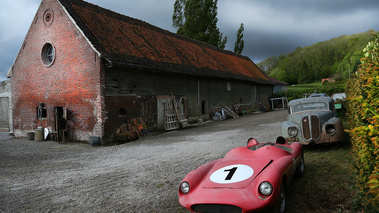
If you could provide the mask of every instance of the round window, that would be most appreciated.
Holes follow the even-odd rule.
[[[48,10],[46,11],[45,11],[43,20],[46,26],[50,26],[52,23],[54,19],[54,15],[53,11]]]
[[[43,62],[45,66],[51,66],[53,63],[55,59],[55,49],[53,45],[49,43],[47,43],[43,46],[41,54],[42,62]]]

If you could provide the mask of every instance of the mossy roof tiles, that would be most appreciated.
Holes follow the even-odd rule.
[[[66,10],[94,47],[103,57],[114,65],[125,66],[133,66],[142,67],[148,69],[211,77],[217,77],[244,80],[265,84],[275,84],[247,57],[214,47],[205,43],[172,33],[144,22],[100,7],[81,0],[58,0]]]

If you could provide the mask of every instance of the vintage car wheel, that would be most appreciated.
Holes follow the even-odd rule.
[[[282,183],[282,185],[280,189],[280,193],[277,201],[275,205],[266,212],[273,213],[285,213],[286,207],[285,193],[285,189],[283,185],[285,183]]]
[[[301,158],[299,164],[296,169],[295,174],[295,176],[296,178],[300,178],[304,176],[305,170],[305,165],[303,153],[301,153]]]
[[[286,208],[285,191],[283,184],[282,182],[282,185],[280,189],[280,193],[277,201],[275,205],[269,212],[272,213],[285,213]]]
[[[279,199],[278,204],[279,205],[278,208],[279,212],[278,210],[279,213],[283,213],[285,212],[286,204],[285,195],[285,191],[283,186],[282,184],[280,191]]]

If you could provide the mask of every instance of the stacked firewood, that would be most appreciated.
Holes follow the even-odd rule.
[[[128,122],[123,124],[117,129],[116,134],[116,141],[128,142],[131,141],[137,140],[142,136],[149,133],[148,132],[147,126],[146,124],[141,117],[131,119],[127,121]]]

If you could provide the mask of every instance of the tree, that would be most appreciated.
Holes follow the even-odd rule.
[[[268,75],[270,75],[271,71],[278,66],[279,61],[278,57],[274,56],[272,57],[271,57],[265,60],[260,62],[257,64],[261,70],[265,72]]]
[[[173,27],[177,29],[177,33],[197,40],[202,41],[214,46],[224,49],[227,41],[227,36],[223,37],[223,35],[219,30],[217,26],[218,19],[217,18],[217,0],[176,0],[174,6],[174,12],[172,17],[173,23]]]
[[[348,79],[351,74],[356,72],[361,62],[360,60],[363,56],[362,50],[372,38],[370,33],[376,31],[370,31],[363,33],[355,34],[347,36],[345,35],[325,41],[314,44],[310,46],[302,47],[297,47],[293,52],[286,54],[284,58],[278,57],[278,63],[272,63],[269,58],[258,64],[269,76],[273,69],[278,68],[285,70],[287,74],[297,76],[297,80],[291,83],[303,83],[316,81],[320,82],[322,78],[326,78],[333,74],[335,79],[345,80]]]
[[[245,24],[241,23],[240,27],[237,32],[237,38],[235,43],[234,52],[240,54],[241,54],[244,48],[244,42],[243,37],[244,25]]]
[[[298,83],[309,83],[310,81],[310,74],[309,70],[308,65],[304,60],[301,64],[300,69],[298,75]]]

